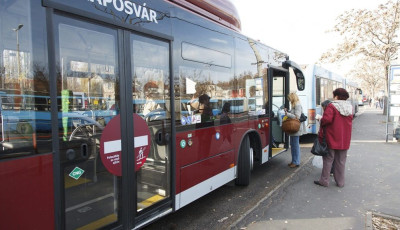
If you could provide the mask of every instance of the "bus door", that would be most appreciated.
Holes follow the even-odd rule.
[[[57,89],[57,107],[52,106],[52,115],[57,116],[58,133],[58,147],[55,156],[55,175],[60,175],[56,179],[56,212],[60,210],[57,216],[56,225],[65,226],[65,229],[93,229],[122,226],[126,228],[133,228],[148,220],[157,211],[172,212],[171,179],[171,142],[170,83],[170,42],[137,35],[132,32],[56,14],[53,18],[55,69],[56,80],[52,86]],[[88,104],[77,109],[72,108],[74,96],[78,93],[84,93],[89,99]],[[101,103],[96,98],[104,98],[107,102]],[[135,101],[142,101],[144,105],[139,105]]]
[[[271,119],[270,140],[272,151],[270,151],[270,157],[273,157],[280,153],[284,151],[288,148],[288,139],[284,132],[283,132],[281,128],[282,116],[282,112],[284,108],[288,108],[288,103],[287,96],[289,92],[289,74],[287,70],[282,68],[268,68],[268,78],[271,82],[269,91],[271,95],[270,96],[272,103],[269,103],[269,108],[271,112]]]
[[[172,211],[172,184],[171,180],[173,177],[171,171],[172,164],[171,143],[174,138],[172,138],[171,119],[171,94],[170,73],[170,42],[152,38],[136,34],[130,33],[129,37],[131,54],[131,75],[129,79],[132,81],[132,93],[130,98],[133,103],[133,111],[135,118],[141,121],[140,123],[134,123],[134,133],[136,160],[135,170],[136,206],[136,215],[138,220],[151,216],[152,211],[160,211],[158,215],[162,215]],[[145,135],[150,136],[147,146],[142,142]],[[148,131],[144,134],[140,131],[144,129]]]

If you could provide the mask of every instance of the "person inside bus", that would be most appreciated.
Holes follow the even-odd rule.
[[[201,94],[203,95],[199,96],[198,101],[195,101],[193,98],[190,102],[190,104],[194,109],[195,107],[195,112],[197,112],[201,114],[201,122],[205,122],[210,121],[213,115],[210,103],[210,97],[206,94]]]
[[[298,132],[289,135],[290,137],[290,143],[292,159],[292,162],[287,165],[291,168],[299,167],[300,163],[300,152],[299,137],[304,134],[306,133],[306,129],[305,122],[301,122],[300,128]],[[291,104],[291,108],[288,112],[287,108],[285,108],[285,115],[289,118],[295,118],[300,119],[300,118],[302,111],[302,106],[298,97],[296,93],[293,92],[288,95],[288,99]]]
[[[153,100],[156,99],[158,96],[158,86],[154,81],[150,81],[144,85],[144,92],[146,96],[146,100],[145,104],[143,108],[143,114],[146,118],[147,117],[151,115],[150,112],[155,111],[153,110],[161,109],[161,106]]]
[[[227,103],[224,103],[223,107],[222,107],[220,119],[220,123],[223,124],[231,123],[231,120],[229,116],[230,108],[231,104],[229,102],[225,102]]]
[[[313,182],[318,186],[329,187],[330,177],[331,166],[334,164],[334,178],[338,187],[343,187],[345,182],[345,165],[347,156],[347,152],[350,146],[352,127],[352,121],[353,117],[352,112],[352,106],[347,100],[349,96],[348,92],[342,88],[338,88],[333,91],[334,101],[327,105],[320,122],[321,122],[321,126],[324,130],[326,141],[329,149],[329,153],[323,157],[323,166],[320,179]]]

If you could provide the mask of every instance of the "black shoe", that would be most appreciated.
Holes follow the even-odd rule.
[[[323,185],[319,182],[319,181],[314,181],[314,184],[324,187],[327,187]]]

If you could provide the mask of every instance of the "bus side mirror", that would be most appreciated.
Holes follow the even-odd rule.
[[[297,87],[299,91],[303,91],[305,88],[305,80],[304,76],[302,72],[299,72],[295,71],[297,84]]]
[[[303,91],[305,88],[305,80],[304,75],[301,70],[300,66],[294,62],[287,59],[286,61],[282,63],[282,66],[287,69],[290,67],[292,68],[295,74],[296,78],[297,87],[299,91]]]

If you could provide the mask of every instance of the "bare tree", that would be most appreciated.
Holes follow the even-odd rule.
[[[365,57],[358,62],[357,63],[354,69],[350,72],[350,76],[355,79],[361,80],[361,88],[364,89],[370,93],[370,96],[375,97],[378,89],[381,89],[385,87],[385,71],[382,61],[369,58]]]
[[[353,9],[344,13],[337,18],[337,23],[332,31],[340,34],[343,40],[336,48],[330,50],[322,55],[321,62],[339,62],[349,58],[360,57],[365,57],[369,60],[378,60],[382,67],[385,71],[381,73],[376,77],[380,79],[385,79],[385,86],[387,86],[387,81],[388,67],[392,61],[397,59],[397,51],[399,46],[397,33],[399,29],[400,19],[400,1],[393,2],[391,0],[386,3],[379,5],[377,9],[371,11],[366,9]],[[363,75],[368,77],[368,74]]]

